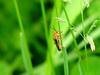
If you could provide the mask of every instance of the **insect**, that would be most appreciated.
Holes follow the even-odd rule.
[[[61,43],[61,39],[60,35],[58,31],[54,31],[54,40],[58,50],[61,51],[62,48]]]

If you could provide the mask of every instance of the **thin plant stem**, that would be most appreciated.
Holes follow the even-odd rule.
[[[84,75],[82,70],[81,66],[80,62],[81,64],[81,59],[79,58],[78,62],[78,66],[80,74],[80,75]]]
[[[12,0],[14,1],[14,5],[16,10],[17,17],[18,19],[19,25],[21,32],[24,32],[23,26],[20,14],[19,9],[17,3],[17,1],[16,0]]]
[[[57,21],[58,25],[58,26],[60,34],[60,38],[62,50],[64,59],[64,75],[69,75],[69,70],[68,59],[68,55],[66,50],[63,46],[63,44],[61,36],[61,32],[60,23],[58,22]],[[56,10],[57,18],[59,14],[58,15],[57,7],[57,3],[56,6]]]
[[[79,52],[78,53],[79,50],[77,42],[75,38],[73,30],[71,29],[72,25],[70,22],[66,9],[65,9],[63,1],[62,0],[62,4],[66,18],[67,21],[69,26],[70,31],[72,35],[73,39],[75,45],[76,51],[78,54],[79,61],[78,62],[79,65],[78,66],[80,74],[81,75],[83,75],[82,69],[80,61],[81,61],[81,58]]]
[[[33,70],[31,61],[29,52],[26,39],[25,37],[24,30],[21,18],[19,10],[17,3],[17,1],[16,0],[12,0],[14,1],[14,4],[16,11],[18,19],[20,30],[21,31],[20,36],[20,42],[22,55],[23,61],[26,71],[28,74],[29,75],[33,75]]]
[[[86,71],[88,68],[88,64],[87,62],[88,58],[87,60],[88,55],[87,54],[87,50],[86,39],[85,40],[86,37],[84,24],[84,17],[83,8],[82,4],[83,6],[83,0],[81,0],[81,15],[82,23],[83,31],[83,35],[84,39],[83,37],[84,41],[84,46],[85,50],[86,62]]]
[[[47,27],[47,19],[46,19],[46,13],[45,13],[44,0],[41,0],[41,11],[42,11],[43,21],[44,21],[44,30],[45,30],[46,43],[47,42],[47,49],[48,49],[48,53],[47,53],[47,66],[46,66],[46,75],[51,75],[51,72],[53,73],[53,75],[55,75],[55,72],[54,72],[54,65],[53,65],[53,60],[52,60],[51,51],[50,50],[52,49],[50,47],[49,45],[51,42],[50,43],[48,39],[50,39],[48,38],[48,27]],[[49,72],[47,68],[49,68]],[[48,67],[49,66],[49,67]],[[51,71],[50,71],[51,70]]]
[[[68,54],[65,48],[63,48],[62,52],[63,50],[64,62],[64,75],[69,75],[69,69],[68,58]]]
[[[31,62],[30,56],[26,42],[26,40],[24,35],[21,31],[20,36],[20,43],[22,54],[22,56],[24,64],[26,71],[28,74],[29,75],[34,75],[33,72],[33,70]]]
[[[44,26],[45,33],[46,41],[48,41],[48,32],[47,21],[45,13],[46,14],[45,12],[44,1],[45,0],[41,0],[41,9],[43,18]]]

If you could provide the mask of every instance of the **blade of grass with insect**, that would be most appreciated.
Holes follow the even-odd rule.
[[[51,50],[50,46],[48,46],[52,43],[50,41],[49,43],[48,36],[48,29],[47,25],[48,27],[47,22],[45,10],[44,4],[44,0],[41,0],[41,7],[42,13],[44,24],[45,35],[47,44],[47,49],[48,49],[46,61],[47,62],[46,65],[46,75],[51,75],[52,72],[54,74],[52,75],[56,75],[55,74],[54,68],[53,61],[50,50]],[[47,70],[47,68],[48,68],[48,69]]]
[[[65,5],[65,7],[67,11],[67,13],[70,18],[69,18],[71,23],[73,23],[77,16],[80,14],[81,10],[81,5],[80,7],[81,3],[80,5],[80,0],[71,0],[71,2],[70,3],[66,2]],[[70,26],[67,26],[68,24],[66,20],[66,18],[64,13],[63,11],[60,17],[59,15],[60,18],[64,20],[65,21],[61,24],[60,28],[61,26],[61,30],[63,30],[63,34],[67,32],[69,28],[66,28]],[[67,48],[70,46],[73,41],[72,35],[71,34],[67,34],[69,35],[67,36],[63,39],[63,46]],[[80,35],[79,32],[82,32],[83,29],[81,24],[77,25],[75,28],[75,30],[79,30],[74,32],[75,37],[78,37]],[[85,26],[85,28],[90,25],[91,22],[95,19],[96,15],[94,15],[85,20],[84,24]],[[56,24],[52,24],[56,26],[57,26],[57,22]],[[85,7],[86,6],[83,6],[83,11]],[[75,13],[74,11],[75,8]],[[77,9],[76,10],[76,8],[77,8]],[[74,12],[74,13],[73,14],[73,12]],[[59,58],[58,59],[59,61]]]
[[[21,31],[20,36],[20,40],[21,50],[23,61],[26,71],[28,74],[29,75],[33,75],[33,70],[31,61],[29,52],[26,39],[24,32],[24,30],[22,22],[21,17],[17,3],[17,1],[16,0],[12,0],[14,1],[14,4],[16,11],[19,23],[20,31]]]
[[[58,26],[60,34],[60,38],[62,50],[64,59],[64,75],[69,75],[69,70],[68,59],[67,52],[65,48],[63,48],[63,45],[61,35],[61,33],[60,24],[58,20]],[[59,0],[58,1],[56,0],[56,14],[58,18],[59,16],[59,14],[57,8],[57,3]]]

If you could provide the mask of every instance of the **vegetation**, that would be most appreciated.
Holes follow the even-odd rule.
[[[29,0],[31,1],[25,0],[0,0],[0,75],[100,75],[99,67],[100,63],[100,45],[99,47],[100,41],[100,7],[99,9],[100,1],[98,0]]]

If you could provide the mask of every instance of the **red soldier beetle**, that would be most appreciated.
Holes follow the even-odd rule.
[[[54,41],[58,50],[61,51],[62,48],[61,43],[61,39],[60,32],[59,32],[54,29],[55,30],[54,33]]]

